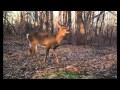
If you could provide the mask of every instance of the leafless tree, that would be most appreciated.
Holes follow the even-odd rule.
[[[53,17],[53,11],[50,11],[50,18],[51,28],[51,32],[53,35],[54,30]]]

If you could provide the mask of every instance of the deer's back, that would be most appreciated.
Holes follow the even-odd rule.
[[[56,35],[49,35],[48,33],[44,32],[35,32],[31,33],[28,37],[29,41],[33,44],[39,45],[38,44],[42,46],[46,46],[52,48],[56,47],[57,45],[58,47],[56,39]]]

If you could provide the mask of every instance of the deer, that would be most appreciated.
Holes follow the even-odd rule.
[[[63,25],[61,25],[58,21],[58,25],[59,29],[58,33],[50,35],[48,33],[39,31],[33,32],[29,34],[27,34],[27,38],[29,42],[30,50],[29,48],[30,53],[32,56],[36,54],[37,48],[37,46],[42,46],[46,47],[46,53],[44,61],[44,62],[46,66],[47,55],[49,54],[49,50],[52,49],[53,51],[53,55],[55,56],[57,65],[60,66],[60,61],[58,57],[58,55],[55,51],[57,47],[59,47],[63,39],[69,32],[69,30]]]

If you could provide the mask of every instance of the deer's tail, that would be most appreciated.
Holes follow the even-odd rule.
[[[31,46],[28,36],[29,38],[29,34],[26,35],[26,36],[29,43],[30,48]]]
[[[27,39],[28,39],[29,34],[26,35]]]

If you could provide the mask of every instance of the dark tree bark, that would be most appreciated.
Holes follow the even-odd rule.
[[[71,30],[71,11],[68,11],[68,25],[70,32]]]
[[[98,27],[98,22],[100,18],[101,14],[102,16],[103,11],[102,10],[98,16],[96,23],[95,32],[95,37],[97,37]],[[97,16],[98,15],[94,16],[97,17]]]
[[[38,31],[38,11],[35,11],[35,30]]]
[[[40,31],[44,30],[43,29],[43,11],[40,11],[40,17],[39,15],[40,25]]]
[[[103,36],[103,30],[102,30],[104,25],[105,13],[106,12],[103,12],[102,19],[99,31],[99,37],[98,42],[99,44],[103,44],[101,40],[102,40]]]
[[[9,22],[7,18],[3,16],[3,18],[7,21],[14,31],[16,34],[16,30],[14,26]]]
[[[53,17],[53,11],[50,11],[50,18],[51,28],[51,32],[53,35],[54,30]]]
[[[20,15],[21,18],[20,23],[22,23],[24,18],[23,17],[23,12],[21,10]]]
[[[3,14],[4,17],[7,18],[7,15],[8,11],[4,11]],[[4,24],[6,25],[6,20],[4,20]]]
[[[81,12],[79,11],[75,12],[77,13],[77,32],[79,36],[80,34],[80,23],[81,19],[80,21],[81,16]]]
[[[46,23],[45,21],[46,29],[47,33],[49,30],[48,31],[49,25],[48,21],[49,19],[49,11],[46,11]]]
[[[3,25],[3,29],[6,33],[7,26],[7,22],[4,18]],[[4,11],[3,13],[3,17],[7,18],[7,15],[8,11]]]
[[[80,12],[78,11],[75,12],[76,21],[74,22],[76,22],[76,26],[75,39],[76,44],[79,45],[80,40],[79,42],[80,32]]]
[[[94,26],[94,18],[93,20],[94,14],[94,10],[92,13],[92,18],[90,30],[89,34],[91,34],[90,37],[91,35],[90,39],[91,37],[91,46],[92,46],[94,34],[94,28],[93,30]]]
[[[25,24],[26,26],[25,15],[25,11],[21,11],[20,13],[21,21],[20,19],[20,24],[18,32],[18,36],[19,34],[21,37],[26,34],[24,32],[26,31],[25,26],[26,28]]]
[[[82,43],[83,44],[87,43],[86,42],[85,31],[82,17],[82,11],[77,11],[76,13],[77,19],[76,20],[77,26],[76,30],[77,29],[75,34],[76,36],[75,35],[76,39],[76,44],[78,45]]]
[[[73,39],[71,32],[72,32],[71,29],[71,11],[68,11],[68,27],[70,34],[68,36],[68,40],[71,41],[72,37]]]

